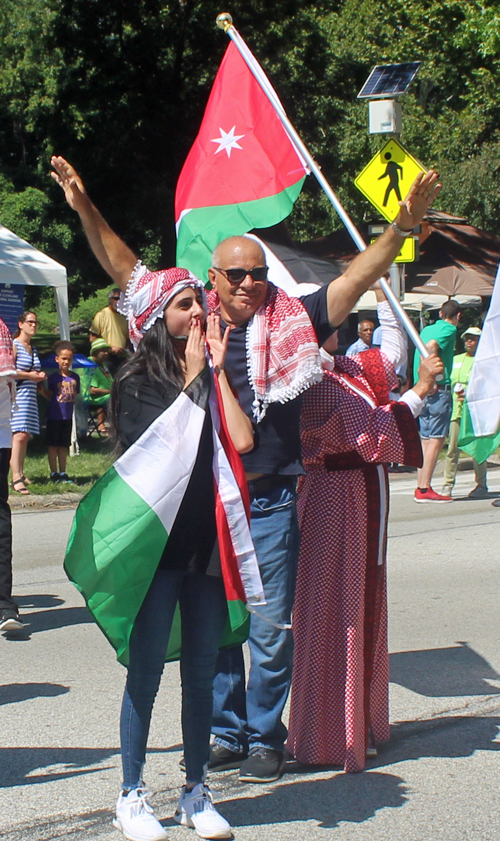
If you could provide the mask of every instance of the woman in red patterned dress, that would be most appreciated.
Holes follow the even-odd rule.
[[[387,302],[378,305],[378,315],[382,330],[381,350],[372,349],[351,358],[330,356],[323,351],[326,371],[323,381],[306,392],[302,414],[301,429],[305,476],[301,479],[298,503],[301,543],[294,617],[295,650],[288,743],[288,751],[301,763],[342,765],[347,772],[363,770],[370,737],[375,742],[389,739],[386,568],[388,501],[387,462],[394,461],[419,467],[423,461],[416,420],[426,395],[435,388],[435,376],[443,370],[440,359],[434,356],[422,362],[418,383],[397,402],[389,399],[389,392],[399,384],[393,366],[400,364],[407,350],[402,331]]]

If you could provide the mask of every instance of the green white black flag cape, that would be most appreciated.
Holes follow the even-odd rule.
[[[245,602],[250,606],[264,603],[263,590],[249,527],[247,489],[241,462],[230,441],[215,389],[208,400],[190,387],[189,392],[181,392],[175,400],[97,482],[78,507],[70,534],[64,567],[68,576],[81,592],[95,620],[114,648],[121,663],[128,665],[130,635],[139,609],[151,583],[188,484],[196,459],[206,411],[212,414],[214,453],[213,462],[218,540],[229,615],[223,645],[234,645],[248,636],[248,613]],[[177,659],[180,647],[180,623],[174,621],[166,659]]]

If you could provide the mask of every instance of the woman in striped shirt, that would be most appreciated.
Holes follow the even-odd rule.
[[[46,378],[46,374],[41,371],[41,365],[36,349],[32,347],[31,341],[37,331],[37,315],[30,311],[21,313],[18,320],[18,331],[13,343],[14,356],[16,363],[16,402],[13,410],[11,424],[13,434],[11,462],[12,478],[11,486],[14,491],[25,495],[30,493],[26,486],[28,481],[24,475],[24,463],[28,442],[31,434],[40,434],[37,398],[37,384]]]

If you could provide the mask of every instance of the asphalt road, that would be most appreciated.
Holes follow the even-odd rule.
[[[344,775],[340,769],[316,769],[309,774],[293,765],[278,784],[239,785],[235,771],[214,775],[211,784],[221,810],[234,827],[236,841],[332,839],[336,841],[386,841],[403,838],[407,841],[492,841],[500,836],[498,781],[500,706],[500,669],[498,591],[500,512],[487,501],[459,500],[447,505],[414,505],[412,477],[398,476],[391,480],[392,490],[389,550],[389,593],[392,737],[361,775]],[[57,838],[119,840],[110,822],[120,782],[118,719],[124,675],[105,639],[91,622],[79,595],[66,580],[60,567],[73,511],[14,513],[15,588],[27,626],[26,633],[16,638],[0,637],[0,837],[6,841],[47,841]],[[175,825],[171,819],[182,780],[178,765],[180,746],[178,666],[168,665],[154,711],[146,776],[158,817],[162,819],[173,841],[194,837],[192,831]],[[500,494],[500,470],[490,473],[490,488]],[[459,488],[471,490],[471,474],[459,474]]]

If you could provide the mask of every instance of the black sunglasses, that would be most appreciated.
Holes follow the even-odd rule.
[[[111,296],[112,301],[113,300],[118,300],[116,301],[120,300],[120,296]]]
[[[232,268],[225,270],[214,266],[213,269],[223,274],[231,284],[240,284],[248,274],[249,274],[254,282],[263,282],[267,280],[268,272],[268,266],[259,266],[250,270],[246,270],[242,268]]]

